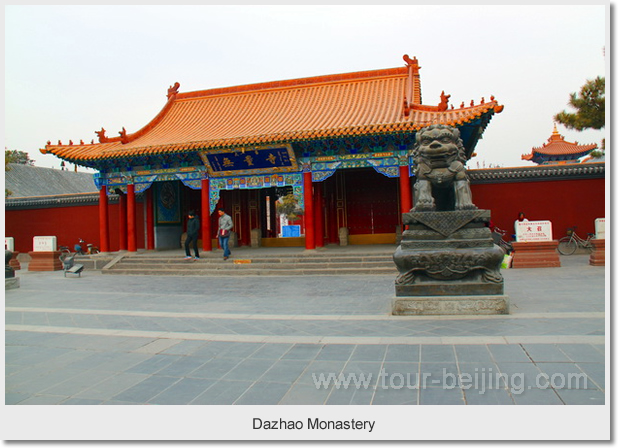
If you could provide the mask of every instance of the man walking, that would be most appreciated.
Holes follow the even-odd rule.
[[[198,244],[198,240],[200,228],[200,222],[194,211],[190,211],[188,214],[189,219],[187,225],[187,237],[185,241],[185,250],[186,254],[185,259],[191,259],[190,245],[192,243],[195,255],[195,259],[199,259]]]
[[[218,209],[219,218],[218,235],[219,243],[224,252],[223,255],[223,259],[227,260],[231,254],[229,247],[229,243],[230,231],[233,227],[233,223],[231,217],[225,213],[223,209]]]

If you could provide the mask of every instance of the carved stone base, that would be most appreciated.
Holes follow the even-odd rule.
[[[594,249],[590,256],[589,260],[589,264],[593,266],[605,266],[605,239],[592,239],[591,242]]]
[[[63,270],[63,265],[59,258],[61,251],[32,251],[28,253],[31,257],[31,260],[28,265],[28,271],[50,271]]]
[[[512,242],[513,252],[513,257],[512,268],[536,268],[559,267],[561,266],[559,254],[557,251],[558,241],[543,241],[539,242]]]
[[[509,297],[506,295],[489,295],[483,296],[479,295],[463,296],[439,296],[397,297],[393,300],[392,311],[392,315],[486,315],[509,314]]]
[[[488,296],[501,295],[504,291],[503,278],[500,272],[500,268],[505,252],[493,242],[490,230],[485,224],[489,222],[490,214],[489,210],[468,210],[464,211],[430,212],[411,212],[403,215],[403,220],[410,228],[403,233],[401,244],[392,256],[400,274],[395,283],[396,297],[419,296],[466,296],[471,295]]]

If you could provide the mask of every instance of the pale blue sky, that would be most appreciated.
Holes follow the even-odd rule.
[[[578,91],[587,80],[604,74],[610,58],[602,52],[606,43],[606,4],[582,6],[496,6],[484,5],[416,6],[72,6],[5,6],[5,147],[28,152],[39,166],[59,166],[60,160],[37,151],[48,141],[91,141],[102,126],[113,136],[124,126],[130,134],[147,124],[165,105],[167,88],[178,80],[182,92],[276,80],[403,66],[403,54],[417,57],[420,63],[423,104],[438,104],[441,90],[451,95],[451,104],[458,105],[493,95],[506,109],[492,119],[468,166],[476,168],[476,162],[504,166],[531,166],[520,157],[546,142],[553,129],[553,115],[566,108],[570,93]],[[600,143],[606,131],[579,132],[557,127],[569,142]]]

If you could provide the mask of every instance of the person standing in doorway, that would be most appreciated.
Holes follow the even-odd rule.
[[[219,218],[218,235],[219,243],[223,251],[223,259],[227,260],[231,254],[229,247],[229,242],[230,232],[233,226],[232,218],[224,212],[223,208],[218,210]]]
[[[190,211],[188,214],[189,219],[187,225],[187,237],[185,241],[185,250],[186,254],[185,259],[192,259],[191,255],[190,246],[192,243],[195,256],[195,259],[199,259],[198,242],[200,227],[200,222],[194,211]]]

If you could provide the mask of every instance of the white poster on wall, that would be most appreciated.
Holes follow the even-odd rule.
[[[517,222],[516,229],[516,242],[530,242],[551,241],[553,240],[552,227],[552,223],[549,221],[525,221],[521,222]]]
[[[12,237],[5,237],[5,250],[9,250],[13,252],[14,252],[14,238]]]

